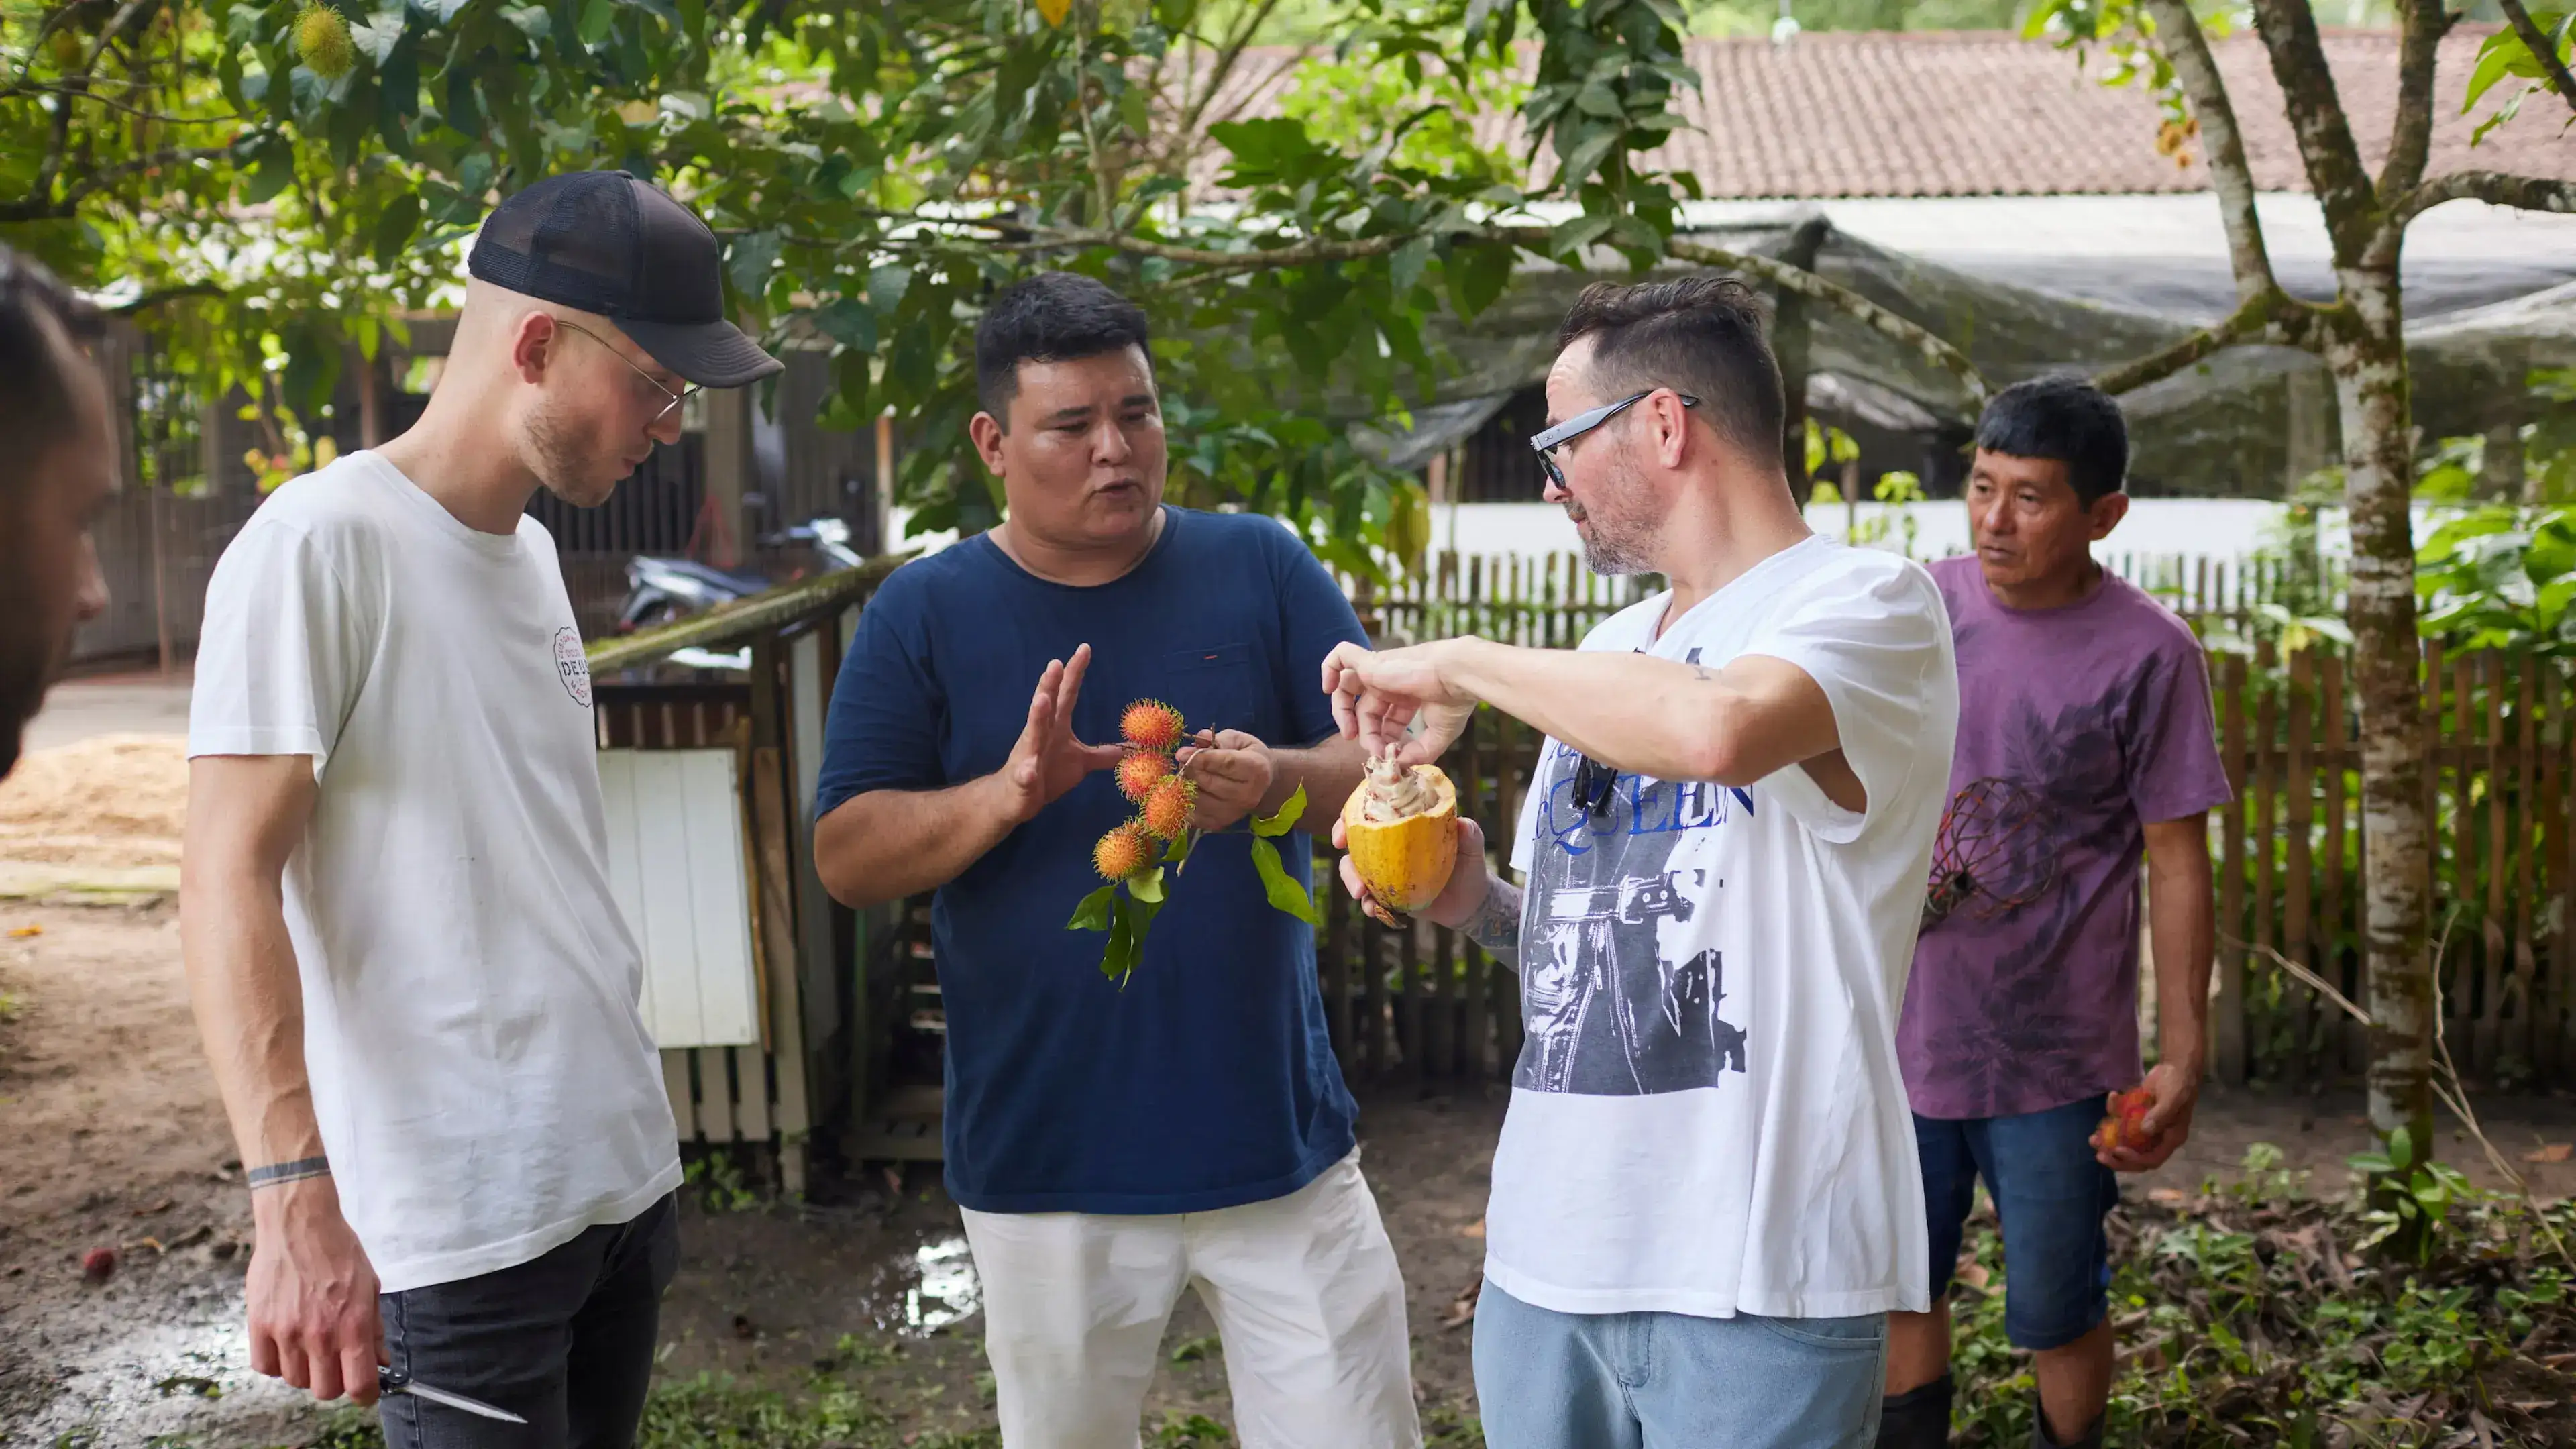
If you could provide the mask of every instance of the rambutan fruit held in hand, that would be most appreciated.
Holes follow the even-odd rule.
[[[1141,801],[1140,825],[1149,836],[1166,841],[1177,838],[1189,827],[1195,807],[1196,787],[1191,781],[1176,776],[1163,779]]]
[[[1104,879],[1114,882],[1126,880],[1142,872],[1150,863],[1154,852],[1152,843],[1137,825],[1129,823],[1117,827],[1106,833],[1095,846],[1094,857],[1095,868]]]
[[[1125,742],[1142,750],[1168,752],[1178,747],[1185,733],[1185,722],[1179,711],[1159,701],[1141,700],[1128,706],[1122,715],[1120,729]]]
[[[1126,798],[1134,802],[1143,802],[1156,786],[1172,775],[1172,762],[1168,756],[1155,751],[1135,750],[1125,755],[1114,769],[1118,787]]]

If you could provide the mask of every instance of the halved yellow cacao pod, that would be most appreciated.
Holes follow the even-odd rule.
[[[1392,910],[1410,913],[1429,903],[1447,883],[1456,862],[1456,787],[1436,765],[1422,764],[1411,768],[1432,790],[1436,801],[1431,809],[1395,822],[1371,822],[1365,817],[1369,787],[1365,778],[1345,803],[1342,814],[1350,857],[1361,881],[1378,901]]]

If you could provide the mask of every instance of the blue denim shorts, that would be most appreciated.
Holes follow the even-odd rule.
[[[1932,1292],[1937,1301],[1951,1285],[1978,1177],[1983,1177],[2000,1218],[2007,1272],[2005,1328],[2012,1345],[2034,1351],[2063,1347],[2089,1332],[2107,1316],[2110,1269],[2105,1219],[2120,1198],[2116,1175],[2097,1161],[2089,1139],[2106,1110],[2101,1098],[2088,1099],[2030,1114],[1959,1120],[1914,1117],[1926,1199]]]
[[[1741,1449],[1869,1449],[1876,1439],[1885,1386],[1886,1315],[1793,1319],[1746,1314],[1715,1318],[1660,1312],[1569,1314],[1522,1303],[1488,1280],[1478,1296],[1472,1359],[1483,1434],[1490,1449],[1642,1449],[1662,1445]]]

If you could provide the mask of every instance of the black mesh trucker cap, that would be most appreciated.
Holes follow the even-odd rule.
[[[694,385],[723,388],[740,386],[779,372],[783,365],[724,317],[719,241],[703,220],[658,188],[619,171],[584,171],[545,178],[506,198],[486,220],[468,257],[470,275],[510,291],[608,317],[655,360]]]

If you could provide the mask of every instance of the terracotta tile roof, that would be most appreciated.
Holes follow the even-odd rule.
[[[2207,170],[2196,158],[2184,167],[2156,152],[2159,108],[2144,88],[2099,85],[2108,60],[2097,50],[2081,70],[2073,54],[2005,33],[1809,32],[1780,47],[1765,38],[1695,40],[1688,45],[1703,86],[1680,102],[1693,131],[1678,132],[1656,158],[1665,167],[1690,171],[1709,196],[1735,199],[2185,192],[2207,189]],[[2488,28],[2461,26],[2440,49],[2432,174],[2470,167],[2576,180],[2576,135],[2560,135],[2566,109],[2543,95],[2473,151],[2468,141],[2479,117],[2457,115],[2458,100]],[[2216,43],[2259,187],[2270,192],[2308,189],[2260,40],[2243,33]],[[2380,165],[2396,103],[2396,32],[2328,29],[2323,41],[2367,165]],[[2509,93],[2500,85],[2480,113]]]

